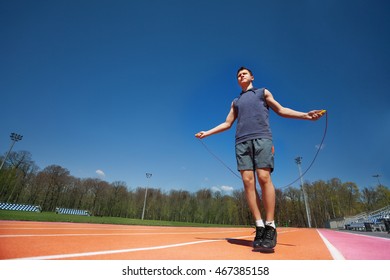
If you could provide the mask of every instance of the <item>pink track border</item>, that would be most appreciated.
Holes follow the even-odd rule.
[[[390,239],[370,236],[352,233],[326,229],[318,229],[319,233],[335,247],[343,257],[347,260],[390,260]]]

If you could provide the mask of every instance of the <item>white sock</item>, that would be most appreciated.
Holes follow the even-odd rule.
[[[272,221],[266,221],[266,223],[265,224],[274,228],[276,228],[276,226],[274,220]]]
[[[256,222],[256,227],[264,227],[264,223],[262,219],[258,220],[256,220],[255,224]]]

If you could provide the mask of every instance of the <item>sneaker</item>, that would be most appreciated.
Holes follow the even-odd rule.
[[[265,232],[265,228],[263,227],[256,227],[256,234],[253,242],[253,246],[254,248],[258,248],[262,246],[261,245],[263,241],[263,237]]]
[[[277,233],[276,229],[271,226],[266,225],[265,228],[265,232],[263,236],[263,240],[261,244],[261,246],[262,248],[271,249],[275,247],[277,242]]]

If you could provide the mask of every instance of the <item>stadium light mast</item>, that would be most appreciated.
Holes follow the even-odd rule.
[[[143,207],[142,216],[142,220],[144,220],[144,216],[146,204],[147,195],[149,183],[149,179],[151,178],[152,174],[153,173],[146,173],[146,177],[148,180],[148,181],[145,191],[144,203]]]
[[[302,157],[298,156],[300,157],[295,158],[295,161],[298,166],[299,173],[301,182],[301,187],[303,194],[305,206],[307,217],[308,227],[311,228],[311,216],[310,209],[307,197],[306,191],[304,186],[303,177],[301,169],[301,163]]]
[[[18,141],[22,140],[23,136],[15,133],[11,133],[10,137],[12,141],[12,143],[9,149],[0,166],[0,170],[1,170],[12,149],[15,143]]]
[[[377,174],[376,175],[372,175],[372,177],[376,177],[378,181],[378,185],[381,186],[381,184],[379,178],[381,175]]]

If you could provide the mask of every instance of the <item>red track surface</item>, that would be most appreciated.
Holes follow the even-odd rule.
[[[336,255],[329,248],[329,243],[342,259],[390,259],[390,239],[386,239],[370,237],[366,241],[365,237],[328,230],[323,230],[295,228],[278,228],[278,244],[273,252],[256,252],[252,250],[253,228],[207,228],[138,226],[62,223],[8,221],[0,221],[0,259],[52,259],[63,260],[68,259],[99,260],[242,260],[333,260]],[[369,244],[367,249],[362,243]]]

